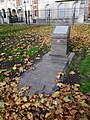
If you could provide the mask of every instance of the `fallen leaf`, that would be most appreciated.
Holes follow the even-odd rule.
[[[59,108],[61,109],[57,109],[55,112],[56,115],[61,114],[63,114],[63,109]]]
[[[70,100],[68,97],[69,96],[64,97],[63,99],[65,102],[69,102]]]
[[[4,107],[4,102],[0,102],[0,108],[4,108],[5,106]]]
[[[60,94],[60,93],[61,92],[57,91],[53,93],[52,96],[54,98],[58,97]]]
[[[89,106],[85,101],[84,99],[82,102],[80,102],[83,107],[88,107]]]
[[[50,113],[46,113],[45,118],[47,118],[51,115],[51,111]]]
[[[22,109],[29,108],[29,106],[32,104],[30,103],[26,103],[22,105]]]
[[[2,116],[0,114],[0,120],[4,120]]]
[[[71,75],[75,75],[75,72],[74,71],[70,71],[69,75],[70,74]]]
[[[37,100],[34,104],[34,107],[35,105],[37,109],[38,105],[39,107],[41,103],[39,103],[41,102]]]
[[[15,64],[13,67],[13,70],[16,70],[17,68]]]
[[[21,99],[25,102],[27,102],[27,97],[25,96]]]
[[[77,110],[73,109],[71,111],[70,109],[70,114],[74,116],[75,116],[75,115],[77,112]]]
[[[64,88],[65,86],[65,84],[61,83],[57,83],[57,86],[61,88]]]
[[[23,67],[19,67],[19,72],[23,72],[24,71]]]
[[[11,82],[11,87],[16,87],[17,85],[17,83],[13,82]]]
[[[6,86],[6,82],[0,82],[0,87],[4,86],[5,84]]]
[[[32,113],[31,112],[27,112],[27,118],[30,120],[34,120],[34,117]]]

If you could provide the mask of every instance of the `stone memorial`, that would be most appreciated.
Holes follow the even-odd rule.
[[[70,32],[70,27],[68,26],[56,26],[52,35],[51,49],[51,54],[53,55],[60,56],[64,57],[69,54],[69,37],[70,33],[69,30]]]
[[[73,53],[69,53],[69,35],[70,27],[68,26],[56,26],[54,31],[51,37],[52,41],[51,42],[51,51],[44,55],[40,61],[32,66],[33,67],[29,67],[31,68],[23,74],[20,79],[21,79],[20,81],[19,88],[26,86],[30,86],[30,90],[28,92],[32,94],[35,93],[48,93],[50,94],[54,92],[57,88],[55,81],[56,77],[59,72],[64,72],[70,63],[70,62],[72,59],[74,55]]]

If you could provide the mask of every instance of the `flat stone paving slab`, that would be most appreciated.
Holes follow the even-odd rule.
[[[37,63],[29,69],[23,74],[22,75],[20,79],[19,88],[26,86],[30,86],[31,87],[29,91],[28,92],[32,94],[37,93],[46,93],[50,94],[54,89],[56,84],[55,85],[55,80],[58,73],[58,72],[63,71],[65,67],[68,62],[68,59],[66,58],[62,59],[64,58],[60,58],[60,61],[58,57],[58,61],[55,56],[55,59],[52,59],[52,56],[50,56],[50,53],[48,53],[44,56],[43,57],[40,62]]]

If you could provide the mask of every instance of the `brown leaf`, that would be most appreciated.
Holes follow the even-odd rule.
[[[70,109],[70,114],[74,116],[75,116],[75,115],[77,112],[77,110],[73,109],[71,111]]]
[[[11,87],[17,87],[17,83],[13,82],[11,82]]]
[[[53,99],[54,98],[59,97],[60,92],[58,91],[52,94]]]
[[[73,116],[65,116],[65,120],[73,120]]]
[[[26,103],[22,105],[22,109],[28,108],[31,104],[32,103]]]
[[[45,118],[48,118],[51,114],[51,112],[47,113],[46,112]]]
[[[16,102],[14,102],[18,105],[21,104],[21,100],[22,101],[19,97],[19,100],[18,98]]]
[[[61,114],[63,114],[63,109],[60,108],[56,110],[55,113],[56,115]]]
[[[0,115],[0,120],[5,120],[2,118],[4,117]]]
[[[31,112],[27,112],[27,118],[30,120],[34,120],[34,117],[32,113]]]

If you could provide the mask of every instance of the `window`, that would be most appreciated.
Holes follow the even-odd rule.
[[[73,14],[75,14],[75,18],[78,17],[79,13],[79,3],[77,2],[76,1],[73,5]]]
[[[2,9],[3,17],[6,18],[6,14],[4,9]]]
[[[45,7],[45,18],[47,19],[50,15],[50,5],[48,3]]]
[[[58,14],[59,18],[61,18],[65,17],[65,13],[64,4],[62,3],[58,5]]]

